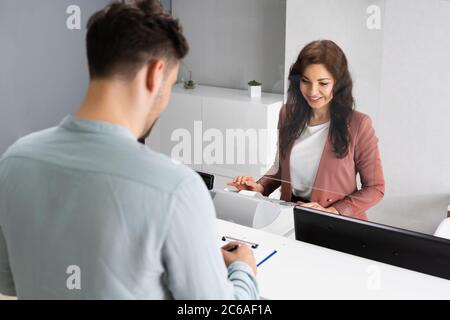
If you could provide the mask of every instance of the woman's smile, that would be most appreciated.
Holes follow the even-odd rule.
[[[319,102],[322,98],[323,97],[312,96],[308,96],[307,98],[309,103],[315,103]]]

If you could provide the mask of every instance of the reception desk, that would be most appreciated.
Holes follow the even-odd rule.
[[[224,235],[256,243],[263,247],[275,249],[277,253],[258,268],[257,276],[261,297],[265,299],[450,299],[450,281],[440,278],[332,250],[298,241],[261,230],[251,228],[218,219],[220,237]]]

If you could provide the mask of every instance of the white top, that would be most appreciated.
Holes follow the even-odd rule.
[[[313,186],[315,181],[320,161],[329,131],[330,122],[329,121],[323,124],[314,126],[307,126],[299,138],[295,142],[291,152],[290,161],[290,175],[291,179],[292,193],[297,196],[309,199],[311,195]]]

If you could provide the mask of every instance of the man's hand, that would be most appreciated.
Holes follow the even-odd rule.
[[[250,248],[246,245],[241,243],[235,242],[231,242],[222,247],[222,252],[225,263],[227,267],[236,261],[240,261],[248,264],[253,271],[256,276],[256,262],[253,253]],[[227,250],[233,249],[231,252]]]

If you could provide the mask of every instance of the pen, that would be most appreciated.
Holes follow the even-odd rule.
[[[273,252],[257,264],[257,268],[258,267],[263,263],[273,256],[273,255],[277,253],[277,252],[275,249]]]
[[[235,250],[239,248],[239,245],[235,245],[231,246],[223,249],[229,252],[235,251]]]

